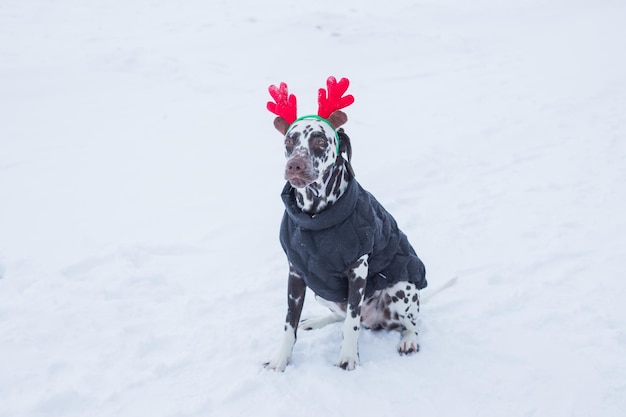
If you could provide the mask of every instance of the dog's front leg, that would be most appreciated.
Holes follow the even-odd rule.
[[[368,255],[364,255],[352,265],[347,272],[348,276],[349,285],[346,316],[343,326],[343,337],[338,364],[341,369],[352,370],[358,365],[358,339],[361,323],[361,306],[363,301],[368,271]]]
[[[290,265],[288,284],[288,308],[284,330],[283,340],[276,354],[272,360],[264,364],[265,368],[283,372],[290,360],[293,348],[296,341],[298,325],[303,307],[306,290],[306,285],[301,274]]]

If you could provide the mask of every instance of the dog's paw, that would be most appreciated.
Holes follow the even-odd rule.
[[[358,357],[340,357],[337,364],[338,367],[345,370],[353,370],[358,366],[359,362]]]
[[[419,352],[420,348],[419,344],[417,341],[417,335],[413,332],[406,332],[403,336],[398,346],[398,351],[400,355],[408,355]]]
[[[345,343],[342,346],[337,364],[338,367],[345,370],[354,370],[359,363],[359,357],[357,347],[351,344],[347,347]]]
[[[267,362],[266,361],[263,365],[265,369],[280,372],[284,372],[286,367],[287,366],[289,362],[289,358],[285,358],[276,358]]]

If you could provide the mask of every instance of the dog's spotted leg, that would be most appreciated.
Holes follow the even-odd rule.
[[[369,255],[364,255],[354,263],[347,273],[349,284],[346,316],[343,326],[343,337],[338,364],[341,369],[352,370],[358,365],[358,339],[361,323],[361,307],[363,302],[367,276],[368,272],[368,261]]]
[[[291,358],[292,350],[297,338],[297,331],[306,292],[306,285],[301,274],[290,265],[288,284],[288,308],[284,330],[283,340],[278,350],[273,359],[264,364],[265,368],[283,372]]]
[[[420,309],[420,295],[419,291],[415,285],[411,283],[406,283],[401,303],[399,301],[397,305],[399,312],[400,321],[402,325],[402,338],[398,347],[398,352],[402,355],[407,355],[419,352],[420,346],[417,340],[417,321]],[[404,307],[400,307],[403,303]]]
[[[402,329],[402,337],[398,347],[398,352],[402,355],[406,355],[418,352],[420,348],[418,341],[418,319],[420,307],[420,296],[418,288],[413,283],[407,282],[399,282],[385,290],[382,301],[383,319],[381,327],[389,329]]]

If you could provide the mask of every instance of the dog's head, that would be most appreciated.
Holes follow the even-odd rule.
[[[285,178],[294,188],[303,188],[316,181],[322,182],[322,178],[336,162],[339,155],[340,142],[336,129],[347,120],[347,116],[341,111],[337,111],[327,120],[311,116],[299,119],[288,127],[286,131],[282,132],[285,136],[285,155],[287,159],[285,170]]]
[[[323,182],[324,175],[329,172],[331,167],[336,164],[342,150],[347,148],[340,146],[340,137],[337,129],[347,122],[347,115],[339,110],[352,104],[354,100],[352,95],[343,96],[349,85],[349,81],[343,77],[338,83],[334,77],[329,77],[327,81],[327,90],[319,89],[318,99],[319,107],[317,115],[306,116],[296,119],[296,99],[293,94],[289,94],[285,83],[281,83],[280,87],[270,86],[269,91],[276,102],[267,102],[267,109],[278,115],[274,121],[274,127],[285,136],[285,152],[287,159],[285,170],[285,178],[294,188],[304,188],[316,181]]]

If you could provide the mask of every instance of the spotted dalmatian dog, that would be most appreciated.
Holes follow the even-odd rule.
[[[401,339],[396,350],[402,355],[408,355],[419,351],[418,334],[418,316],[420,308],[420,288],[424,287],[410,281],[397,281],[366,296],[366,287],[370,278],[369,264],[372,253],[363,253],[344,271],[343,278],[347,284],[344,300],[334,301],[326,299],[318,293],[315,298],[331,312],[325,316],[300,320],[307,286],[307,275],[315,271],[301,270],[291,262],[288,277],[288,306],[283,339],[273,358],[264,365],[268,369],[283,371],[290,361],[298,329],[308,330],[320,328],[329,324],[342,321],[342,339],[337,365],[340,369],[353,370],[359,364],[358,341],[359,332],[362,327],[375,330],[387,329],[401,331]],[[354,173],[350,165],[351,151],[350,139],[340,127],[347,121],[347,115],[338,109],[325,119],[315,117],[302,119],[290,124],[281,117],[276,118],[275,127],[284,135],[286,160],[285,174],[289,196],[293,198],[298,215],[307,216],[312,219],[339,204],[354,180]],[[381,282],[386,277],[375,276]]]
[[[273,125],[284,136],[286,157],[285,176],[287,182],[282,194],[285,210],[280,232],[281,244],[289,261],[287,312],[282,342],[273,358],[264,365],[268,369],[283,371],[291,359],[298,329],[311,330],[342,320],[343,336],[337,366],[352,371],[359,363],[358,338],[361,327],[377,330],[396,329],[403,333],[397,351],[403,356],[419,351],[417,322],[420,305],[419,291],[427,285],[424,266],[393,218],[372,195],[363,189],[356,180],[350,163],[352,152],[350,140],[341,127],[347,122],[347,115],[340,110],[353,103],[354,97],[345,93],[349,85],[349,79],[329,77],[326,88],[318,91],[318,114],[297,118],[296,97],[288,93],[286,83],[270,86],[269,91],[275,102],[267,102],[267,109],[277,115]],[[314,291],[319,302],[331,309],[329,315],[300,321],[307,286]]]

